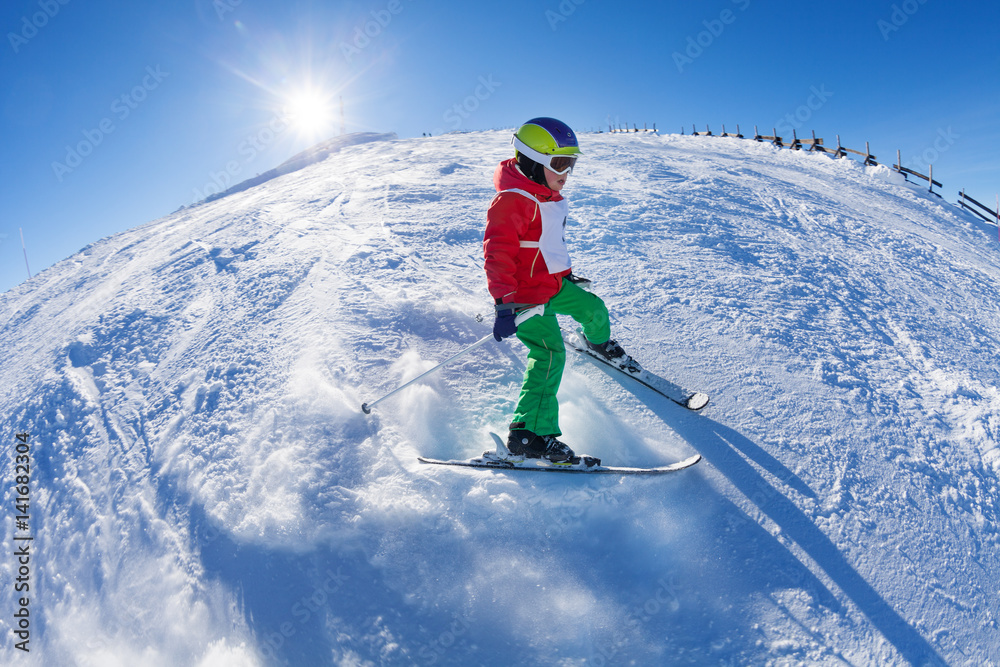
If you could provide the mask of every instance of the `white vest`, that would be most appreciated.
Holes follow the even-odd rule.
[[[568,214],[568,201],[565,197],[558,201],[551,201],[541,202],[528,192],[520,189],[509,189],[501,192],[512,192],[520,194],[534,201],[538,206],[542,221],[542,233],[539,241],[521,241],[520,246],[526,248],[538,247],[540,250],[550,274],[560,273],[571,268],[571,262],[564,236],[564,232]]]

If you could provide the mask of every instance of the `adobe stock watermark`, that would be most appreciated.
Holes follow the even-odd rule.
[[[226,15],[235,11],[237,7],[241,5],[243,0],[213,0],[213,8],[215,9],[218,19],[221,21],[225,19]]]
[[[478,76],[478,83],[472,92],[460,102],[453,105],[444,111],[442,118],[450,127],[452,131],[459,130],[467,119],[479,109],[483,102],[487,101],[503,83],[494,79],[493,74]],[[432,135],[439,135],[447,131],[439,127],[432,130]]]
[[[726,9],[721,11],[718,18],[702,21],[702,25],[706,28],[693,36],[688,36],[686,47],[683,53],[677,51],[673,52],[672,57],[679,73],[683,73],[685,68],[704,54],[724,32],[727,26],[732,25],[738,19],[738,14],[731,9]],[[751,4],[751,0],[730,0],[742,12],[747,10]]]
[[[404,8],[401,0],[390,0],[384,8],[370,11],[371,19],[365,20],[361,25],[356,26],[352,34],[350,43],[341,41],[339,47],[346,60],[350,65],[355,56],[359,55],[378,38],[389,25],[395,16],[401,13]]]
[[[462,642],[464,635],[472,629],[472,625],[466,618],[453,614],[453,621],[440,633],[436,639],[432,640],[418,650],[418,655],[421,659],[423,664],[428,665],[437,664],[450,649]]]
[[[245,137],[236,148],[236,152],[242,159],[229,160],[221,171],[209,171],[208,179],[200,189],[196,188],[193,192],[193,204],[202,201],[210,196],[222,193],[230,188],[235,182],[235,178],[241,174],[243,167],[251,162],[291,126],[288,113],[280,113],[271,118],[267,124],[256,132]]]
[[[584,487],[572,487],[559,498],[554,501],[549,497],[525,500],[528,509],[542,513],[551,517],[546,527],[546,534],[552,539],[560,538],[568,532],[578,531],[583,518],[595,507],[616,507],[621,505],[616,493],[610,488],[595,489]]]
[[[660,578],[657,582],[657,590],[641,604],[629,610],[627,614],[620,633],[613,641],[606,644],[595,646],[595,654],[589,663],[597,667],[603,667],[607,665],[617,664],[616,656],[628,644],[628,640],[620,635],[626,632],[634,632],[651,621],[655,617],[665,610],[675,614],[681,607],[679,593],[679,588],[673,576]]]
[[[103,143],[107,137],[117,129],[114,118],[121,122],[125,121],[148,97],[170,74],[161,70],[159,65],[146,67],[146,73],[140,84],[116,98],[110,103],[110,111],[114,115],[105,117],[98,122],[94,128],[82,130],[83,139],[72,145],[66,145],[66,154],[63,162],[54,161],[51,166],[59,183],[83,163],[84,159],[93,153],[95,149]]]
[[[937,131],[937,135],[931,146],[929,146],[918,155],[911,156],[903,166],[920,173],[927,173],[928,167],[936,162],[942,154],[948,151],[961,137],[950,125],[947,129],[939,128]]]
[[[787,114],[775,124],[776,130],[782,135],[791,134],[792,130],[797,130],[812,119],[815,112],[819,111],[834,94],[826,88],[825,84],[810,87],[810,94],[805,103],[796,108],[794,112]]]
[[[917,13],[922,5],[926,4],[928,0],[904,0],[901,4],[892,4],[889,20],[881,19],[877,20],[877,25],[883,37],[884,41],[889,41],[891,35],[899,30],[908,22],[911,17]]]
[[[71,0],[40,0],[37,4],[40,10],[22,17],[18,33],[8,32],[8,40],[15,54],[32,39],[59,13],[62,7],[68,4]]]
[[[12,489],[15,493],[13,505],[16,531],[12,537],[15,547],[12,551],[13,556],[10,570],[13,576],[11,584],[16,595],[17,611],[12,613],[16,629],[14,633],[20,641],[13,645],[26,653],[30,652],[32,618],[37,618],[37,591],[31,590],[37,579],[32,570],[32,556],[36,555],[31,527],[31,508],[35,502],[32,492],[33,484],[33,457],[34,447],[29,432],[15,434],[16,444],[12,443],[11,451],[16,465],[12,481]]]
[[[334,595],[339,593],[345,582],[349,580],[349,576],[342,574],[339,566],[335,572],[329,569],[324,572],[326,577],[322,583],[315,586],[310,594],[299,599],[288,609],[288,613],[297,621],[298,627],[289,620],[282,622],[276,629],[262,634],[261,639],[263,640],[262,651],[269,660],[276,662],[279,658],[278,651],[299,632],[300,627],[305,625],[314,615],[325,612],[328,608],[328,603]]]
[[[455,104],[443,114],[443,119],[455,130],[459,129],[465,120],[480,107],[481,103],[489,99],[502,83],[494,80],[493,75],[491,74],[485,77],[479,76],[477,85],[472,94],[468,96],[460,103]]]
[[[585,3],[587,0],[562,0],[557,7],[558,11],[546,10],[545,15],[552,31],[556,31],[560,24],[568,20],[571,15],[575,13],[577,7]]]

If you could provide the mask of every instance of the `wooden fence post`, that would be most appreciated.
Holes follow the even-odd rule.
[[[928,180],[928,193],[937,194],[934,190],[933,165],[929,164],[929,176],[925,177],[917,172],[902,167],[901,150],[897,149],[896,164],[892,166],[897,172],[903,174],[905,182],[909,182],[908,172]],[[765,137],[760,134],[758,127],[755,123],[753,140],[760,142],[767,138],[771,139],[773,145],[780,147],[785,147],[785,143],[777,134],[776,128],[772,127],[772,137]],[[960,206],[976,213],[988,221],[985,217],[966,203],[967,198],[988,213],[991,212],[976,200],[966,196],[964,187],[960,192]],[[871,154],[870,142],[866,141],[865,146],[864,162],[865,166],[879,166],[876,157]],[[836,158],[846,157],[847,152],[858,153],[858,151],[843,148],[840,135],[836,134],[837,146],[833,153]],[[995,221],[998,228],[998,240],[1000,240],[1000,194],[996,195]],[[797,132],[793,128],[793,139],[788,148],[800,151],[802,143],[797,136]],[[744,139],[738,123],[736,135],[730,135],[722,123],[722,137],[733,136]],[[823,140],[817,140],[814,129],[809,151],[816,150]],[[692,136],[699,136],[696,124],[692,124]],[[709,124],[706,124],[705,136],[713,136]],[[685,136],[685,129],[682,125],[680,134]],[[638,132],[637,124],[633,124],[633,131]],[[649,131],[645,122],[643,132]],[[613,127],[609,126],[610,133],[616,131]],[[630,131],[626,122],[625,133]],[[652,131],[656,132],[656,126],[654,122]],[[623,132],[620,125],[616,132]],[[819,150],[829,152],[825,147]]]

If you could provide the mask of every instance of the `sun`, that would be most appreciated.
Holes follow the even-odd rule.
[[[332,106],[328,96],[314,90],[304,90],[290,95],[287,100],[286,109],[291,126],[305,137],[314,139],[323,136],[331,131],[333,120]]]

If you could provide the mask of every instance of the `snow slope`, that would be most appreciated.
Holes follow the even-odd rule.
[[[487,334],[491,321],[479,247],[494,165],[510,151],[507,132],[489,132],[347,145],[320,163],[100,241],[0,297],[0,418],[5,526],[0,564],[0,662],[13,665],[710,664],[1000,664],[997,473],[1000,468],[1000,318],[996,229],[898,180],[887,170],[737,139],[586,134],[582,160],[566,191],[572,202],[569,239],[576,266],[612,308],[614,336],[651,371],[714,395],[704,414],[692,414],[572,356],[560,391],[565,440],[578,450],[620,465],[659,465],[701,451],[706,461],[682,473],[653,479],[510,474],[421,466],[415,457],[463,458],[478,455],[507,423],[523,372],[524,350],[517,342],[493,343],[362,415],[359,407]],[[14,649],[14,433],[32,433],[31,654]]]
[[[297,171],[322,160],[346,146],[356,145],[373,141],[380,141],[398,138],[394,133],[387,134],[371,133],[355,133],[336,137],[320,143],[293,156],[275,168],[262,173],[238,183],[221,192],[211,194],[198,204],[214,201],[251,188],[286,174]]]

